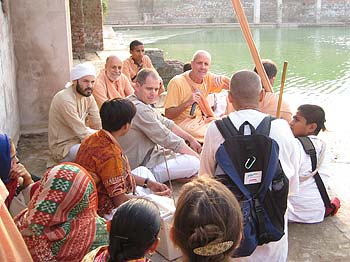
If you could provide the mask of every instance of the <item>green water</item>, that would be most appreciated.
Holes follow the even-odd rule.
[[[280,84],[281,69],[284,61],[288,61],[287,79],[283,98],[289,102],[293,111],[301,104],[309,103],[321,105],[326,111],[326,126],[329,131],[324,134],[334,156],[334,162],[350,163],[350,156],[349,152],[350,144],[349,134],[350,130],[350,122],[347,114],[350,110],[350,27],[312,27],[310,28],[253,28],[252,33],[257,47],[262,58],[269,58],[275,61],[279,68],[278,77],[275,82],[274,90],[278,92]],[[138,39],[145,43],[145,47],[155,47],[164,50],[167,59],[177,59],[184,62],[190,61],[193,53],[199,49],[204,49],[212,53],[212,62],[211,71],[231,76],[233,72],[242,69],[253,69],[253,61],[240,28],[201,28],[199,29],[168,29],[146,30],[118,30],[116,34],[118,39],[126,46],[134,39]]]
[[[281,70],[284,60],[288,61],[288,70],[286,84],[286,93],[304,93],[318,95],[324,93],[350,93],[350,29],[346,27],[314,27],[310,28],[253,28],[252,32],[254,40],[262,58],[269,58],[275,61]],[[249,50],[240,28],[211,28],[209,29],[173,29],[139,30],[117,31],[127,44],[134,39],[138,39],[144,42],[147,47],[156,47],[164,50],[167,59],[177,59],[183,61],[190,61],[193,53],[199,49],[204,49],[212,53],[212,64],[211,71],[224,74],[230,77],[233,72],[242,69],[250,69],[254,66]],[[281,71],[279,72],[276,83],[279,83]],[[278,84],[274,88],[278,91]]]

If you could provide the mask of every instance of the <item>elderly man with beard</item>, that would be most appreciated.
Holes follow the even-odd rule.
[[[122,73],[122,62],[117,56],[111,55],[106,60],[105,67],[100,72],[96,78],[96,82],[95,82],[93,95],[96,101],[99,108],[101,108],[102,104],[107,100],[110,100],[114,98],[124,98],[132,94],[134,90],[130,83],[128,78]]]
[[[57,93],[52,100],[49,112],[48,141],[51,158],[48,162],[48,167],[58,162],[74,161],[81,142],[84,138],[102,128],[98,108],[95,100],[92,95],[96,74],[95,67],[89,63],[83,63],[76,66],[71,70],[70,77],[71,82],[67,83],[65,88]]]

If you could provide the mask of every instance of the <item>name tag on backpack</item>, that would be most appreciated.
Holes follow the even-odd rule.
[[[252,172],[248,172],[244,174],[244,184],[247,185],[252,184],[261,183],[262,177],[262,171],[254,171]]]

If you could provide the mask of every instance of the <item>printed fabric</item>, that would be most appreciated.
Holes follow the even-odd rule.
[[[34,261],[64,261],[79,262],[91,250],[97,247],[108,244],[108,235],[105,220],[97,215],[97,193],[95,184],[93,179],[84,168],[72,163],[63,163],[54,167],[46,173],[42,179],[41,184],[30,201],[27,209],[14,218],[15,222],[25,241]]]
[[[104,246],[96,249],[87,254],[82,261],[83,262],[108,262],[110,258],[108,250],[108,246]],[[148,258],[144,257],[144,258],[135,259],[131,260],[127,260],[124,262],[150,262],[152,261]]]
[[[135,188],[135,182],[132,175],[127,157],[123,154],[121,146],[118,143],[106,130],[101,130],[93,134],[83,141],[78,152],[75,162],[82,166],[93,175],[97,186],[98,196],[98,214],[101,216],[108,214],[116,207],[114,204],[112,199],[120,194],[133,192]]]

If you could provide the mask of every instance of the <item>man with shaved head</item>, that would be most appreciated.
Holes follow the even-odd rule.
[[[229,100],[237,111],[233,112],[228,115],[229,119],[237,129],[247,120],[255,129],[267,115],[258,111],[259,103],[263,97],[262,87],[260,78],[255,72],[246,70],[236,72],[232,77],[230,84],[230,90],[228,95]],[[281,119],[276,119],[271,122],[270,134],[268,135],[277,142],[279,146],[279,159],[284,172],[289,180],[289,195],[295,194],[298,189],[298,169],[300,157],[296,149],[296,143],[287,122]],[[224,139],[217,127],[215,123],[211,123],[206,133],[200,161],[200,168],[199,175],[214,176],[216,164],[215,154],[221,144],[224,143]],[[287,261],[288,244],[287,233],[287,210],[285,216],[285,235],[278,241],[258,246],[250,256],[246,257],[232,259],[236,261]],[[250,130],[245,130],[246,135],[250,135]]]
[[[132,94],[134,90],[131,84],[126,76],[122,72],[122,62],[117,56],[111,55],[106,60],[105,66],[100,72],[96,79],[94,90],[93,94],[97,103],[98,107],[101,108],[102,104],[107,100],[115,98],[124,98]]]
[[[221,76],[208,72],[211,64],[211,56],[206,50],[199,50],[194,53],[191,63],[191,67],[192,69],[174,77],[168,84],[168,90],[164,104],[166,117],[171,119],[183,129],[195,137],[198,141],[203,142],[204,136],[209,123],[215,119],[213,111],[206,99],[209,93],[217,93],[222,91],[222,89],[228,89],[229,85],[229,80],[226,76]]]
[[[276,117],[277,112],[277,108],[279,97],[279,95],[275,93],[266,91],[266,90],[263,86],[263,97],[259,104],[259,111]],[[277,66],[272,60],[268,59],[262,59],[262,64],[264,68],[268,78],[273,87],[277,73]],[[284,98],[281,103],[280,118],[285,119],[289,123],[292,119],[292,113],[289,105]],[[235,108],[229,102],[226,109],[226,113],[229,113],[235,111]],[[256,67],[253,72],[257,73]]]

